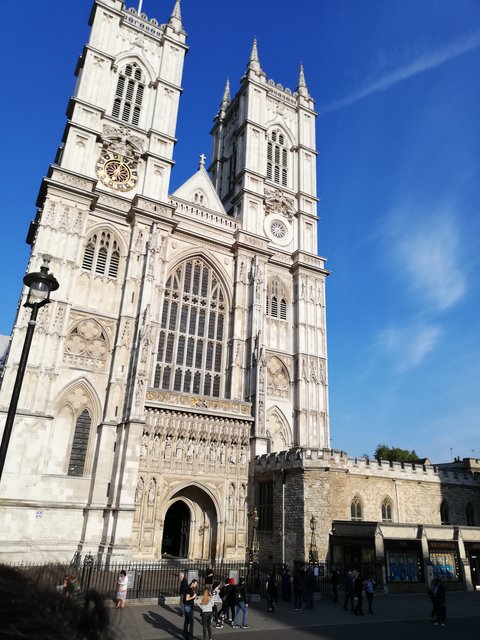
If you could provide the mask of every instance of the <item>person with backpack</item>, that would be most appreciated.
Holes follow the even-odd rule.
[[[235,615],[233,619],[232,628],[239,628],[239,625],[237,623],[239,616],[241,610],[242,612],[242,622],[241,629],[248,629],[247,621],[248,607],[248,600],[247,596],[245,580],[244,578],[240,578],[239,584],[235,587],[235,596],[236,606]]]

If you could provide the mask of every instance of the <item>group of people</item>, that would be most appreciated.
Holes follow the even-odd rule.
[[[344,599],[344,610],[348,610],[349,603],[352,611],[355,615],[365,615],[363,611],[363,597],[365,596],[367,600],[369,613],[373,615],[373,601],[374,591],[376,587],[375,582],[371,576],[363,579],[358,571],[348,571],[345,578],[344,585],[345,596]],[[337,599],[338,602],[338,594]]]
[[[247,629],[248,603],[248,597],[244,578],[240,578],[237,585],[235,579],[229,577],[222,583],[214,580],[213,569],[207,572],[203,590],[199,592],[199,581],[195,578],[189,582],[184,574],[180,573],[180,615],[184,615],[184,640],[193,640],[194,618],[195,605],[201,610],[201,618],[203,630],[203,640],[212,640],[212,627],[223,628],[224,623],[231,624],[232,628],[240,628]],[[240,613],[242,618],[240,625]]]

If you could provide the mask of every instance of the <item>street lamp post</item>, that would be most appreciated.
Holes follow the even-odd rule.
[[[43,255],[44,263],[41,267],[39,272],[28,273],[23,280],[25,286],[30,287],[24,307],[31,307],[31,315],[28,324],[11,399],[0,446],[0,480],[1,480],[17,407],[26,367],[28,357],[35,327],[39,308],[50,302],[50,293],[58,289],[60,285],[53,275],[48,272],[48,265],[50,261],[50,256]]]
[[[318,563],[318,553],[316,541],[316,527],[317,521],[316,517],[312,514],[310,521],[311,537],[309,557],[309,563]]]

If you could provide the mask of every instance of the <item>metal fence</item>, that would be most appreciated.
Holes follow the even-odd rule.
[[[39,583],[40,587],[47,588],[62,584],[65,576],[75,574],[83,595],[90,589],[95,589],[107,598],[114,598],[118,574],[123,569],[127,572],[129,586],[127,594],[128,599],[159,598],[175,596],[179,595],[179,573],[183,572],[189,579],[197,577],[202,588],[208,569],[213,568],[215,579],[222,582],[232,574],[246,579],[248,592],[265,597],[267,578],[271,572],[275,571],[279,597],[282,598],[282,581],[284,570],[283,565],[234,562],[225,562],[212,564],[207,562],[172,561],[111,563],[97,563],[92,560],[83,564],[23,564],[15,565],[17,569],[27,573]],[[306,569],[311,569],[314,577],[315,592],[330,593],[332,588],[331,579],[333,566],[329,563],[313,563],[301,563]],[[363,577],[372,577],[379,588],[383,586],[382,567],[381,563],[369,563],[357,568]],[[346,572],[352,568],[335,565],[335,569],[339,572],[339,589],[341,590]],[[295,568],[291,566],[290,570],[292,578]]]

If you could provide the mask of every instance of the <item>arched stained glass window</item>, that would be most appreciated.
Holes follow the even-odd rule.
[[[466,517],[467,525],[470,526],[475,526],[475,513],[473,504],[469,501],[466,506]]]
[[[68,468],[68,475],[73,476],[83,476],[90,432],[91,424],[91,418],[87,409],[84,409],[78,418],[76,422],[70,457]]]
[[[363,521],[363,510],[362,501],[358,495],[353,498],[351,505],[351,520],[356,521]]]
[[[190,259],[181,264],[167,280],[161,318],[156,368],[153,382],[156,387],[194,394],[218,397],[224,392],[223,385],[225,364],[226,322],[227,309],[224,291],[214,271],[202,259]]]
[[[446,500],[443,500],[440,506],[440,513],[441,523],[442,525],[446,525],[450,524],[449,508],[448,504]]]
[[[382,522],[392,522],[392,503],[391,501],[388,497],[383,500],[381,511],[382,511]]]

